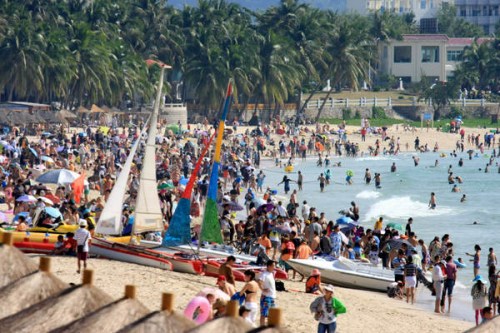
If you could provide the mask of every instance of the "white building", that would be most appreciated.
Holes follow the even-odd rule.
[[[336,6],[339,11],[353,12],[357,12],[364,15],[369,14],[367,13],[380,10],[383,11],[389,11],[400,14],[409,13],[414,13],[416,22],[420,24],[420,19],[427,18],[435,18],[438,11],[441,7],[443,3],[452,3],[454,0],[377,0],[340,0]]]
[[[417,35],[403,35],[403,40],[392,40],[381,44],[379,52],[379,66],[378,70],[379,74],[384,73],[400,78],[406,83],[421,81],[423,76],[441,81],[445,81],[452,76],[457,64],[461,62],[463,52],[465,48],[473,43],[474,38],[450,38],[443,34],[419,34]],[[477,43],[483,43],[492,39],[482,38]]]

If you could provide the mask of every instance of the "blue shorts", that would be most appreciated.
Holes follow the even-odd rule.
[[[268,317],[269,313],[269,309],[275,307],[275,302],[274,298],[265,296],[262,296],[260,300],[261,316],[264,317]]]

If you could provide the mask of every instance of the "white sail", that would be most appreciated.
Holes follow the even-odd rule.
[[[121,219],[124,199],[127,188],[128,179],[133,159],[139,143],[145,132],[146,125],[140,135],[131,148],[130,152],[119,176],[110,194],[107,202],[101,214],[96,227],[96,233],[107,235],[119,235],[121,231]]]
[[[160,201],[158,195],[156,175],[156,147],[155,143],[157,131],[157,123],[160,99],[163,82],[164,81],[160,80],[157,97],[151,120],[148,136],[140,179],[139,189],[136,202],[135,213],[135,217],[133,227],[133,234],[137,234],[149,231],[159,231],[163,230],[163,216],[160,205]],[[163,76],[163,68],[162,73]]]

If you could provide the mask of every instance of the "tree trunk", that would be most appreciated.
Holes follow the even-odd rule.
[[[318,90],[313,90],[309,95],[308,97],[300,108],[297,112],[295,124],[296,126],[300,125],[298,123],[299,116],[305,109],[305,108],[314,95],[317,91]]]
[[[326,105],[327,100],[329,100],[330,96],[333,91],[333,88],[332,88],[328,91],[327,95],[324,100],[320,108],[319,109],[315,119],[316,124],[318,122],[320,118],[325,105]]]

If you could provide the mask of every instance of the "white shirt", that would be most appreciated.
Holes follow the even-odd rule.
[[[441,267],[440,265],[435,265],[433,269],[432,276],[433,281],[442,281],[444,278],[444,276],[442,272]]]
[[[80,245],[84,245],[83,252],[89,252],[89,241],[91,238],[90,232],[87,229],[83,228],[78,228],[80,229],[76,230],[74,239],[77,241],[77,245],[82,246]]]
[[[265,272],[262,272],[259,278],[260,281],[262,281],[262,286],[263,292],[262,290],[262,295],[267,297],[276,298],[276,290],[274,276],[273,272],[263,271]]]

